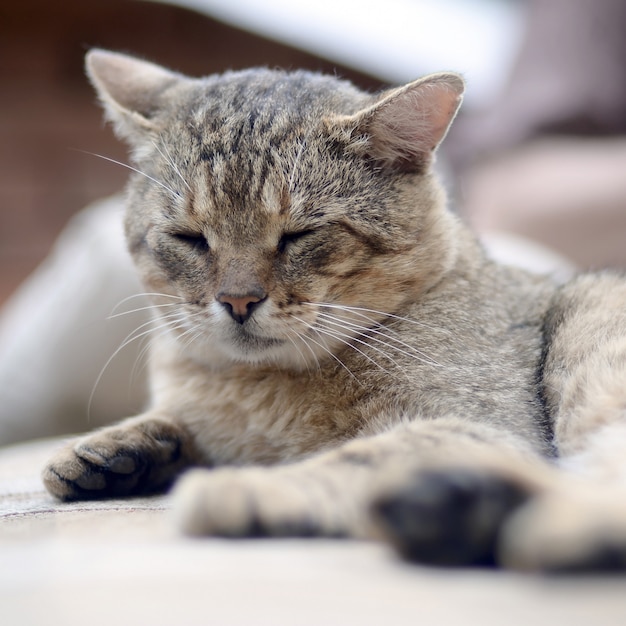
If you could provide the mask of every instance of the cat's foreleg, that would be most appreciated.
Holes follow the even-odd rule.
[[[547,406],[554,421],[555,442],[560,456],[564,458],[579,457],[583,471],[623,472],[626,448],[621,453],[613,451],[607,458],[604,454],[593,456],[592,449],[611,439],[614,431],[617,438],[626,425],[626,279],[613,274],[583,276],[564,288],[552,309],[546,328],[546,342],[548,346],[543,373],[544,394]]]
[[[91,499],[154,493],[166,489],[183,469],[198,461],[192,437],[180,422],[158,413],[147,413],[85,436],[69,443],[55,455],[44,469],[43,480],[46,487],[51,494],[63,500]]]
[[[385,433],[348,442],[335,449],[300,462],[272,467],[226,468],[214,470],[193,470],[185,475],[175,489],[174,505],[180,527],[189,534],[238,537],[259,536],[331,536],[380,537],[381,529],[409,556],[426,562],[467,564],[492,561],[499,528],[508,515],[528,497],[540,489],[549,471],[533,453],[521,450],[518,442],[490,428],[450,417],[432,421],[419,421],[399,426]]]
[[[503,558],[511,566],[530,569],[569,570],[626,569],[626,280],[612,273],[598,276],[583,276],[563,288],[548,320],[546,331],[547,351],[544,369],[544,395],[554,421],[555,443],[559,452],[563,473],[557,488],[530,503],[515,516],[504,533]]]

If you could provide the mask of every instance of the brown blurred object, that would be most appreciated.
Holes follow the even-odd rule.
[[[379,88],[380,82],[302,52],[229,27],[194,12],[157,3],[128,0],[65,0],[53,3],[42,0],[23,0],[19,2],[4,2],[0,7],[0,204],[0,305],[44,256],[69,217],[93,200],[120,190],[127,177],[127,170],[79,151],[93,152],[126,162],[125,150],[103,126],[101,113],[83,72],[83,56],[87,49],[97,46],[133,53],[192,75],[198,75],[255,65],[305,68],[338,73],[367,88]]]
[[[532,141],[473,168],[464,177],[464,206],[469,220],[479,233],[514,233],[538,242],[560,253],[583,269],[601,269],[607,267],[626,267],[626,138],[589,138],[552,136]]]
[[[446,150],[460,181],[460,203],[469,220],[481,231],[509,232],[536,240],[567,256],[581,268],[626,267],[626,48],[626,0],[528,0],[528,22],[524,40],[507,87],[489,109],[477,115],[465,115],[451,131]]]

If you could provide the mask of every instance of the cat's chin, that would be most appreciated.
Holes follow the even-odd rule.
[[[218,339],[214,337],[196,340],[192,345],[180,343],[174,340],[181,355],[212,369],[221,369],[225,366],[247,364],[251,366],[266,366],[270,365],[282,368],[300,371],[310,367],[310,360],[306,359],[302,351],[298,351],[291,342],[277,338],[267,338],[246,334],[227,339],[223,338]]]
[[[227,353],[230,359],[239,364],[244,363],[254,366],[258,366],[271,365],[287,369],[303,370],[307,368],[309,364],[303,355],[296,350],[292,344],[283,340],[276,339],[270,340],[263,339],[246,343],[231,344],[227,347],[222,347]]]

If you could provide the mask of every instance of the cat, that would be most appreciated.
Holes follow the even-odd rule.
[[[253,69],[194,79],[133,57],[96,49],[87,54],[86,69],[117,135],[130,145],[134,170],[127,191],[126,235],[129,249],[153,306],[154,324],[150,358],[151,402],[145,413],[70,442],[45,467],[42,478],[50,493],[63,500],[127,496],[173,489],[173,506],[178,526],[189,535],[358,537],[388,540],[411,561],[436,565],[488,565],[550,571],[626,568],[626,279],[612,272],[581,275],[565,285],[489,260],[473,232],[449,209],[434,167],[435,154],[461,104],[465,81],[455,73],[439,73],[372,95],[339,78],[300,71]]]

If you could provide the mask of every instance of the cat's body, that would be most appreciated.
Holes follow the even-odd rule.
[[[45,471],[46,486],[57,496],[70,499],[149,492],[169,485],[187,466],[248,466],[190,471],[176,491],[180,524],[192,534],[255,535],[373,535],[382,529],[409,557],[428,562],[471,564],[497,561],[519,566],[555,568],[607,566],[626,562],[626,459],[626,281],[615,275],[584,276],[559,289],[546,279],[490,262],[471,233],[449,211],[431,168],[432,155],[459,106],[463,82],[453,74],[435,75],[376,97],[333,78],[255,70],[194,81],[124,56],[96,51],[88,59],[91,76],[120,135],[130,141],[138,170],[129,188],[126,230],[131,252],[154,305],[156,330],[151,348],[152,403],[147,413],[85,438],[63,450]],[[553,466],[552,457],[569,455],[570,465],[584,473],[602,472],[606,497]],[[570,506],[579,513],[573,525],[558,516]],[[589,513],[589,498],[599,498],[597,514]],[[566,536],[563,548],[554,538]]]

